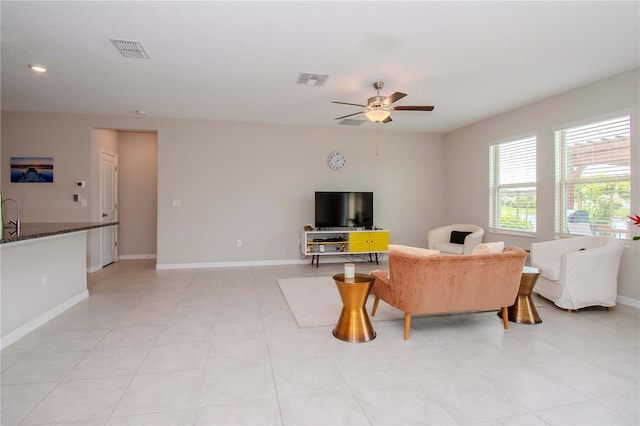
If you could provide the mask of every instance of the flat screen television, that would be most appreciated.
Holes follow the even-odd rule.
[[[374,225],[373,218],[373,192],[337,192],[315,191],[315,228],[359,228],[372,229]]]

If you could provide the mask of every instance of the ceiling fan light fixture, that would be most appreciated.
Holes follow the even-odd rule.
[[[390,112],[385,110],[381,108],[373,108],[365,113],[365,115],[370,121],[375,122],[382,122],[390,116]]]

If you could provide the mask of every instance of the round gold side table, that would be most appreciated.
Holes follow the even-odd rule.
[[[345,279],[344,274],[337,274],[333,276],[335,282],[339,292],[343,303],[343,308],[337,323],[333,331],[333,335],[338,339],[349,342],[367,342],[374,339],[376,336],[365,308],[366,301],[375,278],[367,274],[356,273],[354,278],[349,279]]]
[[[531,298],[532,291],[541,272],[539,269],[531,267],[525,266],[523,270],[518,294],[514,304],[508,307],[508,320],[514,322],[524,324],[538,324],[542,322],[540,317]]]

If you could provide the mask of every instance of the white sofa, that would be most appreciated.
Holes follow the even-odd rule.
[[[616,305],[617,289],[617,278],[620,261],[624,245],[623,241],[609,237],[601,236],[584,236],[536,243],[532,243],[530,254],[531,266],[540,269],[541,273],[533,290],[562,309],[572,310],[590,306],[599,306],[612,307]]]
[[[471,254],[475,246],[481,243],[485,231],[479,226],[471,224],[454,224],[433,229],[428,232],[427,241],[428,249],[437,250],[445,254]],[[463,244],[459,243],[451,242],[452,231],[463,232],[471,232],[464,239]]]

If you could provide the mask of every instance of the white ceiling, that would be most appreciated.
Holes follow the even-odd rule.
[[[361,128],[381,126],[386,130],[446,132],[640,65],[640,2],[269,2],[55,2],[1,2],[1,96],[2,110],[67,112],[135,116],[135,110],[146,110],[147,116],[337,127],[336,117],[359,111],[358,107],[330,104],[330,100],[363,103],[376,93],[371,84],[378,79],[385,82],[382,96],[397,91],[409,94],[396,105],[436,105],[433,112],[395,111],[389,124],[364,123]],[[115,38],[140,41],[150,56],[150,60],[123,58],[109,40]],[[330,74],[324,87],[299,85],[295,82],[302,71]],[[36,75],[26,67],[33,62],[50,67],[46,75]]]

